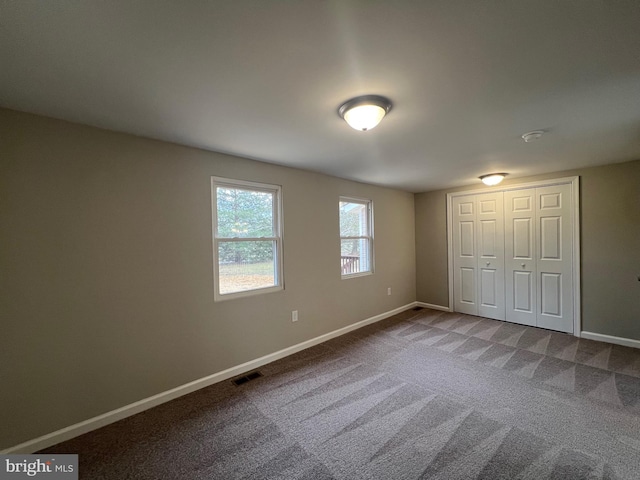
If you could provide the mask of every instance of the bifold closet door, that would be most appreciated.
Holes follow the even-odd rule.
[[[503,191],[477,195],[477,219],[476,223],[478,262],[478,276],[477,280],[478,288],[478,315],[489,318],[501,320],[505,320],[505,289],[504,266],[504,229],[503,206]]]
[[[477,291],[477,269],[478,259],[476,251],[476,200],[475,195],[453,197],[452,209],[453,231],[454,301],[454,311],[478,316]]]
[[[566,184],[545,187],[508,191],[504,193],[505,203],[505,260],[506,282],[506,321],[545,328],[569,333],[573,333],[573,280],[572,276],[573,234],[571,206],[571,186]]]
[[[563,332],[572,333],[574,329],[573,294],[573,277],[572,273],[573,257],[573,231],[571,205],[571,185],[558,185],[536,189],[537,209],[536,224],[538,232],[537,267],[537,273],[539,293],[537,299],[537,326]]]
[[[505,261],[506,283],[506,320],[514,323],[535,326],[537,321],[536,256],[535,228],[536,220],[535,203],[536,188],[504,192],[505,214]]]
[[[453,210],[454,290],[454,309],[458,312],[503,320],[505,319],[504,260],[503,199],[502,192],[454,197],[452,206]]]

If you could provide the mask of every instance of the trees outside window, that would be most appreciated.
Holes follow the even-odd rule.
[[[217,300],[283,289],[281,261],[282,257],[281,224],[281,187],[277,186],[213,177],[212,184],[215,296]]]

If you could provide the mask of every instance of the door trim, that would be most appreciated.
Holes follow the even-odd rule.
[[[574,318],[574,329],[573,336],[581,337],[581,305],[580,242],[580,188],[579,176],[572,176],[524,183],[507,185],[499,187],[487,187],[447,193],[446,207],[447,211],[447,240],[448,276],[449,308],[453,311],[454,300],[453,283],[453,220],[452,203],[454,197],[482,193],[516,190],[527,188],[543,187],[564,184],[571,184],[572,207],[571,211],[573,226],[573,252],[572,259]]]

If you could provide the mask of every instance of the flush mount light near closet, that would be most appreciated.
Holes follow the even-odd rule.
[[[508,173],[493,173],[485,175],[479,177],[480,179],[485,185],[492,186],[499,184],[504,178],[507,174]]]
[[[539,131],[534,131],[528,132],[524,134],[521,136],[523,140],[527,143],[533,142],[541,138],[542,136],[545,132],[541,130],[537,130]]]
[[[366,95],[353,98],[342,104],[338,110],[338,115],[342,118],[353,128],[360,131],[366,131],[375,128],[391,109],[392,105],[390,100],[385,97],[377,95]]]

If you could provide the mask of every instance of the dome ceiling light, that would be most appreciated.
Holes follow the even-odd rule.
[[[542,137],[542,136],[545,132],[541,130],[537,130],[539,131],[533,131],[526,133],[521,136],[526,143],[529,143],[537,140]]]
[[[490,173],[492,174],[483,175],[479,177],[484,184],[489,186],[493,186],[499,184],[504,178],[507,174],[508,173]]]
[[[338,110],[338,115],[342,118],[353,128],[360,131],[365,131],[370,130],[376,127],[387,113],[391,110],[392,105],[390,100],[385,97],[374,95],[366,95],[353,98],[342,104]]]

